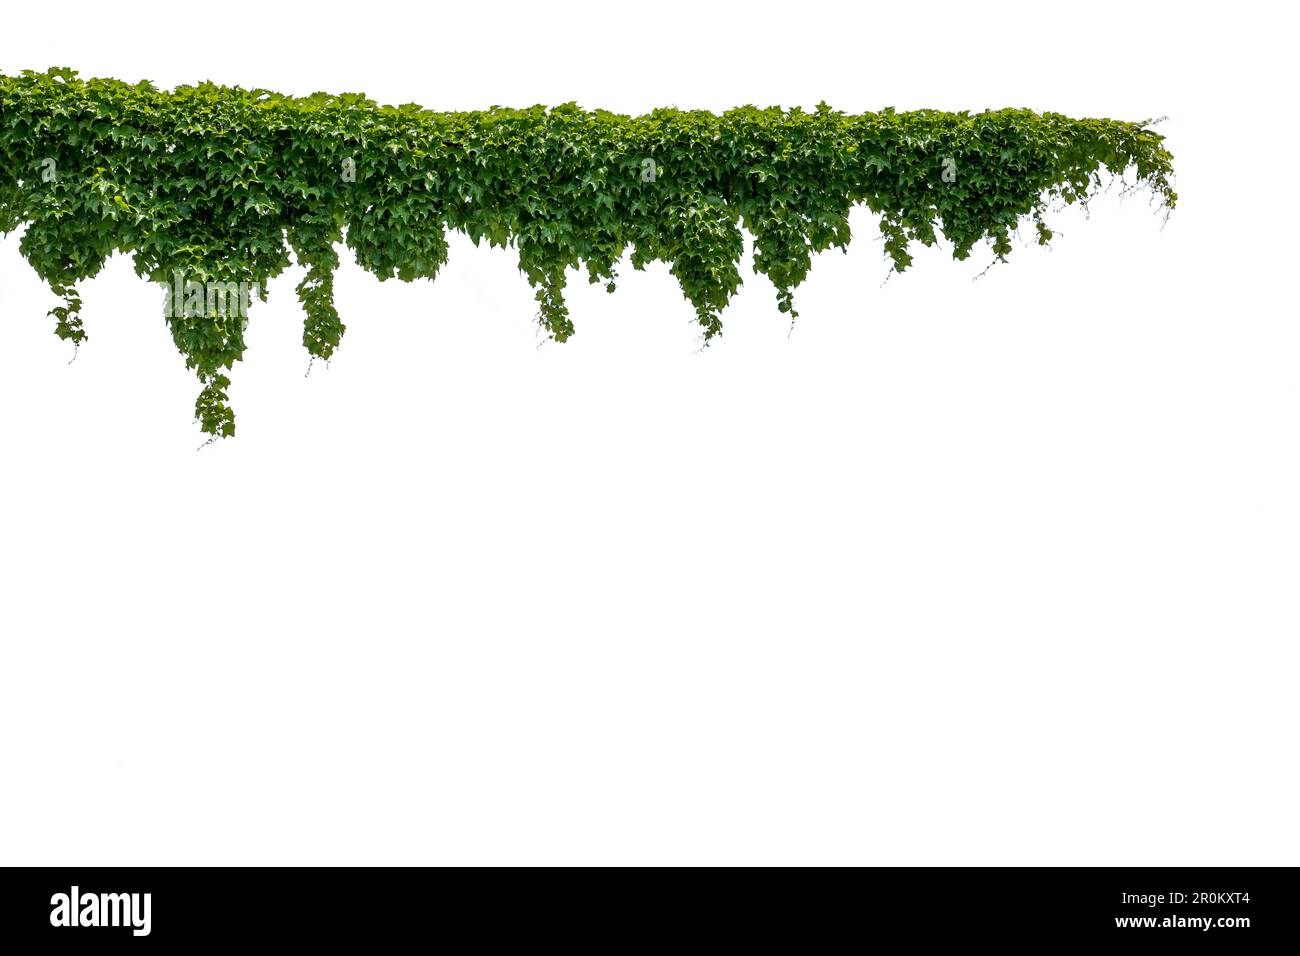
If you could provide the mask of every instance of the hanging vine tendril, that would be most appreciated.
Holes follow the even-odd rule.
[[[796,317],[793,292],[807,276],[813,253],[849,244],[849,211],[861,203],[878,215],[885,252],[897,272],[908,268],[912,243],[934,244],[941,233],[960,260],[985,241],[998,261],[1008,256],[1017,224],[1032,219],[1040,244],[1053,236],[1043,217],[1052,203],[1083,201],[1101,185],[1103,173],[1134,177],[1165,208],[1173,208],[1172,159],[1152,125],[1009,109],[972,114],[931,111],[843,114],[821,104],[816,110],[742,107],[720,114],[664,108],[638,118],[568,105],[455,113],[436,113],[415,105],[381,106],[359,94],[290,96],[205,83],[164,92],[151,84],[79,78],[75,71],[57,68],[0,78],[0,234],[26,226],[19,251],[63,302],[52,310],[57,335],[78,345],[86,338],[77,284],[96,274],[116,250],[132,256],[137,273],[169,290],[166,318],[175,343],[202,384],[195,413],[203,431],[215,437],[235,434],[227,373],[243,355],[246,315],[223,307],[211,288],[252,288],[264,299],[269,281],[295,261],[307,271],[296,291],[305,313],[303,343],[312,357],[330,359],[346,329],[332,301],[338,243],[347,244],[362,267],[382,279],[434,278],[448,257],[448,231],[516,251],[521,271],[535,289],[542,329],[559,342],[575,332],[563,297],[568,269],[585,267],[589,280],[615,290],[615,267],[626,253],[637,270],[656,260],[668,263],[707,340],[722,331],[721,312],[739,287],[744,229],[754,239],[754,269],[775,284],[779,311]]]

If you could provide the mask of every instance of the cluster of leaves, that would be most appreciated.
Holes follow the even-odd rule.
[[[742,226],[754,239],[754,267],[776,286],[779,310],[794,316],[793,291],[807,276],[813,253],[850,242],[849,211],[860,202],[879,215],[886,253],[897,271],[907,269],[910,243],[933,244],[941,232],[962,260],[983,240],[1003,259],[1017,224],[1031,216],[1043,243],[1052,236],[1042,216],[1052,203],[1084,201],[1106,172],[1134,178],[1172,208],[1171,156],[1148,125],[1009,109],[972,114],[931,111],[842,114],[822,105],[815,110],[743,107],[721,114],[663,108],[636,118],[572,105],[440,114],[415,105],[381,106],[359,94],[294,96],[206,84],[164,90],[57,69],[0,77],[0,234],[26,225],[20,251],[64,303],[53,311],[58,335],[79,344],[85,337],[76,284],[96,274],[115,250],[132,255],[137,273],[166,287],[179,271],[187,280],[254,283],[262,290],[295,259],[307,272],[297,291],[305,313],[304,344],[312,356],[329,359],[345,331],[331,296],[340,242],[350,247],[360,265],[381,278],[433,278],[447,259],[449,229],[517,251],[521,270],[535,289],[542,326],[560,342],[574,331],[563,297],[567,270],[578,267],[613,291],[616,266],[627,252],[635,269],[658,259],[669,264],[707,339],[721,330],[720,313],[741,283]],[[202,429],[213,436],[234,434],[227,373],[244,352],[244,322],[194,310],[167,317],[175,343],[203,385],[195,410]]]

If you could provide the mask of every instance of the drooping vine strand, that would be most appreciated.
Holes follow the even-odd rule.
[[[228,373],[243,354],[248,302],[265,298],[268,282],[295,261],[307,270],[296,290],[305,312],[304,345],[313,357],[330,358],[346,328],[332,301],[340,242],[378,278],[434,278],[447,259],[449,230],[515,250],[521,271],[536,291],[541,327],[560,342],[575,332],[563,297],[568,269],[585,267],[589,280],[615,290],[615,269],[626,253],[634,269],[661,260],[669,265],[707,340],[721,331],[723,309],[740,285],[744,230],[754,238],[754,269],[775,284],[779,311],[795,316],[794,291],[808,274],[813,253],[849,244],[849,211],[861,203],[878,215],[886,254],[897,272],[911,264],[910,245],[946,238],[958,260],[986,241],[999,261],[1008,255],[1016,225],[1031,219],[1043,244],[1052,236],[1043,216],[1054,203],[1086,200],[1108,172],[1150,189],[1159,204],[1173,208],[1172,157],[1148,124],[1007,109],[972,114],[932,111],[842,114],[823,104],[813,110],[742,107],[720,114],[663,108],[638,118],[566,105],[440,114],[415,105],[381,106],[359,94],[294,96],[205,83],[169,91],[57,69],[0,77],[0,234],[26,226],[19,251],[63,302],[52,310],[58,335],[79,345],[86,336],[76,284],[96,274],[115,250],[132,256],[138,273],[168,290],[166,318],[176,345],[202,385],[195,413],[204,433],[233,435]]]

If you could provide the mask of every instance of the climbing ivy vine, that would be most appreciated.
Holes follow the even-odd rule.
[[[244,352],[247,314],[211,294],[212,287],[251,290],[264,300],[268,282],[296,261],[306,272],[296,289],[305,314],[303,342],[311,356],[330,359],[346,329],[331,294],[340,244],[379,279],[434,278],[447,259],[449,230],[515,250],[521,270],[535,290],[540,324],[558,342],[575,331],[562,295],[571,267],[614,291],[617,267],[626,253],[637,270],[654,261],[668,262],[707,340],[721,331],[721,311],[741,284],[742,228],[754,238],[753,268],[775,284],[779,311],[796,316],[792,292],[806,278],[814,252],[848,245],[850,209],[861,203],[878,215],[885,253],[897,272],[908,268],[912,242],[931,246],[942,234],[959,260],[987,241],[996,260],[1007,257],[1017,225],[1032,220],[1040,244],[1052,239],[1044,214],[1058,204],[1086,201],[1108,175],[1149,190],[1160,207],[1173,208],[1172,158],[1149,124],[1006,109],[977,113],[928,111],[843,114],[823,104],[812,111],[745,106],[722,113],[660,109],[638,118],[568,105],[439,114],[415,105],[381,106],[359,94],[294,96],[206,83],[164,91],[151,84],[80,78],[74,70],[59,68],[0,77],[0,234],[26,226],[19,250],[57,297],[55,333],[78,345],[86,336],[77,284],[96,274],[115,251],[132,256],[137,273],[169,291],[165,317],[176,345],[202,384],[195,411],[203,431],[216,437],[234,434],[228,373]]]

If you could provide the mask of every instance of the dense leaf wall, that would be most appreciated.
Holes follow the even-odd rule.
[[[909,244],[947,238],[959,260],[984,240],[1004,259],[1017,223],[1033,220],[1040,243],[1052,237],[1043,215],[1051,203],[1084,201],[1108,171],[1151,189],[1161,204],[1173,207],[1171,156],[1146,124],[1008,109],[972,114],[931,111],[842,114],[823,105],[814,110],[742,107],[721,114],[663,109],[635,118],[571,105],[439,114],[414,105],[380,106],[360,94],[293,96],[205,84],[168,90],[54,70],[0,78],[0,233],[26,225],[20,252],[64,302],[53,310],[58,335],[79,344],[85,336],[76,284],[96,274],[115,250],[131,255],[138,273],[169,289],[179,273],[187,281],[255,284],[261,289],[295,260],[307,269],[297,291],[305,313],[304,344],[313,357],[330,358],[346,328],[333,304],[332,283],[341,243],[379,279],[434,277],[447,259],[449,229],[517,251],[521,270],[535,289],[543,328],[561,342],[575,331],[562,296],[569,267],[585,267],[591,281],[614,287],[616,266],[626,253],[635,269],[657,259],[669,264],[707,339],[721,331],[721,312],[741,283],[742,228],[754,239],[754,268],[776,285],[779,309],[794,316],[793,291],[808,274],[812,253],[849,243],[848,213],[858,203],[878,214],[886,252],[898,272],[909,266]],[[167,318],[175,343],[203,385],[195,410],[204,432],[234,434],[227,373],[244,352],[245,320],[207,308],[170,309]]]

